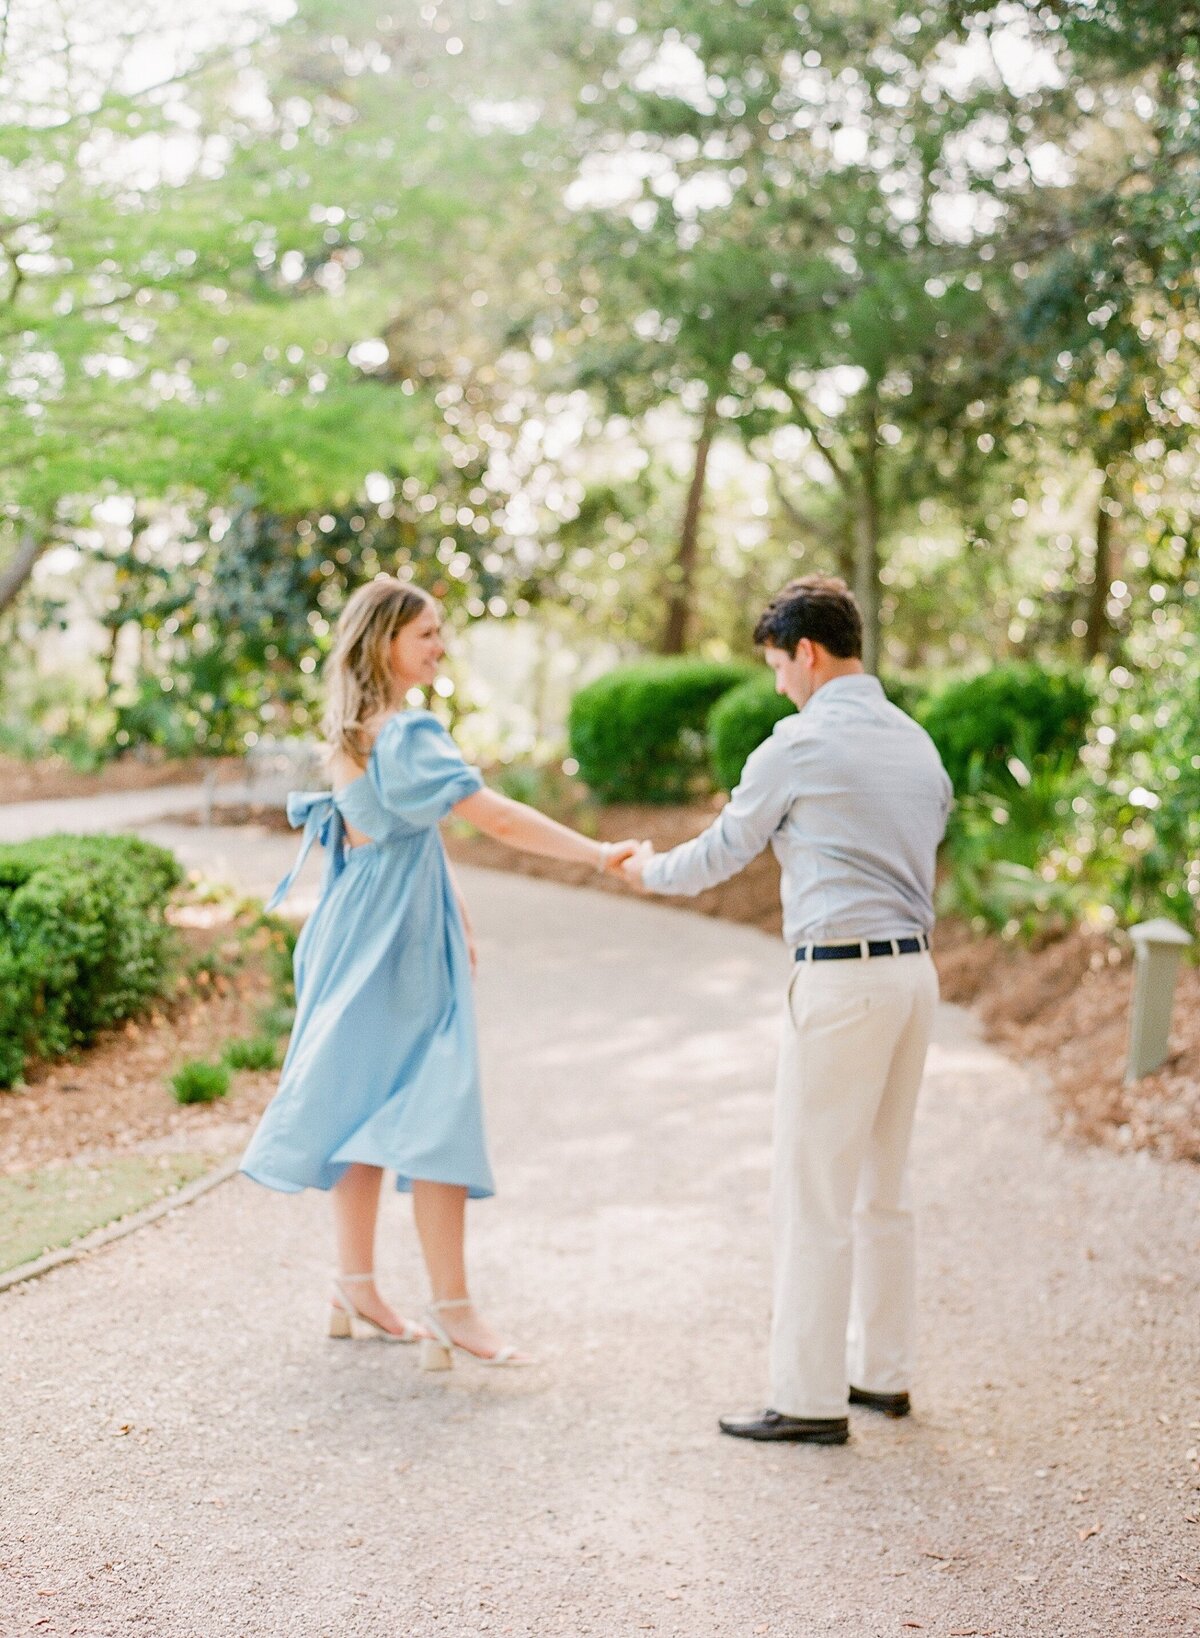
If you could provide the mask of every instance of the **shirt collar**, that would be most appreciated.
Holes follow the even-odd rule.
[[[831,704],[842,698],[855,697],[879,699],[884,698],[882,685],[877,677],[869,673],[861,673],[832,678],[815,691],[805,708],[809,710],[823,702]]]

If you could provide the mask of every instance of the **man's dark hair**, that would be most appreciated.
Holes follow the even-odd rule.
[[[862,618],[857,603],[845,582],[841,578],[810,575],[789,582],[770,602],[759,618],[753,634],[755,643],[781,649],[794,658],[799,640],[806,638],[822,645],[832,656],[842,659],[862,657]]]

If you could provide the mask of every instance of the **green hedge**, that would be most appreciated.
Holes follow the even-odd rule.
[[[729,792],[737,785],[747,758],[772,732],[776,723],[797,710],[790,700],[776,692],[772,673],[763,673],[752,677],[723,695],[710,712],[708,723],[712,772],[718,788]]]
[[[646,661],[616,668],[579,691],[572,700],[569,722],[570,747],[584,781],[602,802],[635,801],[663,804],[685,800],[708,782],[708,716],[717,699],[755,673],[748,666],[684,658]]]
[[[183,874],[171,853],[131,836],[80,837],[59,835],[15,845],[0,845],[0,1088],[19,1081],[30,1058],[59,1055],[92,1039],[97,1031],[135,1013],[163,989],[166,976],[169,929],[163,916],[167,901]]]
[[[1091,682],[1078,672],[1048,669],[1029,663],[1002,664],[967,681],[951,683],[924,701],[919,718],[937,746],[957,793],[984,785],[1010,788],[1015,782],[1006,765],[1014,756],[1030,768],[1038,761],[1072,755],[1081,748],[1095,700]]]

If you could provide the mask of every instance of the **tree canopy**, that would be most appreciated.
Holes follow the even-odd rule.
[[[39,592],[35,564],[54,546],[79,554],[78,598],[107,637],[104,695],[115,732],[218,748],[307,717],[331,613],[352,586],[384,568],[419,576],[463,619],[536,617],[636,648],[746,651],[746,608],[799,568],[845,573],[867,612],[869,662],[891,672],[980,666],[993,656],[1120,659],[1141,629],[1180,619],[1196,588],[1198,73],[1195,17],[1142,0],[977,6],[850,0],[810,7],[780,0],[401,0],[385,15],[362,0],[304,0],[294,9],[232,4],[187,21],[95,0],[67,0],[50,26],[31,0],[9,0],[0,49],[0,602],[16,632],[67,613]]]

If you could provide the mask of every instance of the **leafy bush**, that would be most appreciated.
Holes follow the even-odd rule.
[[[634,801],[666,803],[685,800],[709,784],[707,720],[711,708],[721,696],[754,674],[748,666],[687,659],[653,660],[616,668],[578,692],[572,700],[569,723],[570,745],[582,778],[601,802]]]
[[[222,1054],[224,1063],[232,1070],[246,1070],[263,1071],[274,1069],[279,1061],[277,1042],[272,1035],[264,1034],[252,1038],[229,1041]]]
[[[730,791],[737,785],[747,758],[772,732],[777,722],[794,713],[796,708],[790,700],[776,692],[772,674],[761,674],[751,678],[725,693],[712,708],[708,720],[712,771],[718,788]]]
[[[1089,900],[1089,885],[1076,874],[1060,869],[1061,842],[1072,830],[1075,800],[1086,779],[1074,753],[1065,752],[1056,760],[1041,758],[1035,772],[1010,781],[1009,792],[1002,794],[982,790],[966,793],[956,801],[943,856],[946,869],[939,891],[939,912],[959,914],[991,930],[1027,938],[1052,930],[1062,932],[1083,916]]]
[[[231,1079],[231,1070],[227,1063],[192,1060],[185,1064],[169,1079],[176,1101],[182,1105],[213,1102],[227,1094]]]
[[[99,1030],[137,1012],[166,986],[170,934],[164,915],[167,900],[183,874],[171,853],[136,838],[123,836],[76,837],[59,835],[0,848],[0,1088],[19,1080],[30,1057],[59,1055],[92,1039]]]
[[[1076,672],[1048,670],[1035,665],[1017,663],[998,666],[969,680],[951,683],[932,696],[921,708],[920,719],[938,748],[957,793],[984,788],[1010,791],[1016,781],[1009,765],[1015,758],[1029,774],[1038,759],[1079,753],[1095,698],[1088,678]]]
[[[1103,890],[1103,900],[1117,920],[1126,925],[1163,915],[1196,932],[1200,902],[1200,604],[1193,604],[1147,632],[1131,634],[1126,650],[1127,665],[1112,666],[1101,681],[1101,696],[1082,758],[1090,778],[1075,802],[1076,825],[1069,839],[1068,859]]]

